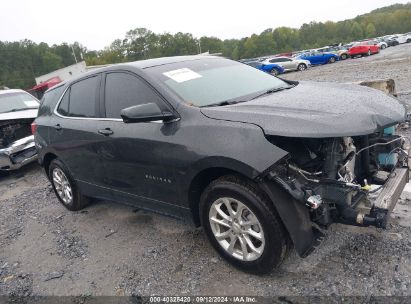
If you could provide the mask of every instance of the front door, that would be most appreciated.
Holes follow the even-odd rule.
[[[107,138],[103,148],[108,152],[102,157],[106,168],[105,181],[105,186],[113,190],[114,196],[121,200],[126,200],[140,204],[153,209],[160,208],[154,205],[165,201],[177,204],[180,202],[180,194],[172,171],[168,170],[169,166],[169,160],[177,149],[172,142],[167,142],[167,135],[177,131],[178,122],[163,123],[159,122],[133,123],[124,123],[120,116],[120,111],[131,106],[151,102],[157,103],[162,110],[170,106],[141,78],[133,74],[121,71],[107,73],[105,77],[104,96],[104,105],[106,117],[105,128],[113,132]]]

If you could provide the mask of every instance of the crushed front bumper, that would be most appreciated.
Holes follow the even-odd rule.
[[[34,136],[32,135],[27,137],[17,140],[7,147],[0,149],[0,171],[7,171],[14,170],[18,169],[27,164],[36,160],[37,158],[37,152],[35,146],[34,140]]]
[[[405,186],[409,180],[409,167],[400,167],[402,168],[397,168],[391,173],[391,177],[386,182],[378,196],[373,203],[370,213],[371,216],[376,219],[377,222],[381,228],[385,228],[387,223],[388,218],[390,214],[394,208]]]

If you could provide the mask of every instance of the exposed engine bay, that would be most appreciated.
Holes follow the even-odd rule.
[[[0,170],[15,170],[28,163],[36,160],[37,154],[34,142],[34,137],[31,133],[31,124],[34,120],[34,118],[21,118],[17,119],[0,121]]]
[[[35,120],[32,118],[28,118],[30,119],[26,119],[10,120],[0,121],[0,148],[6,147],[17,140],[31,135],[31,123]]]
[[[408,152],[403,148],[407,138],[396,135],[394,126],[370,135],[349,137],[331,138],[294,138],[274,136],[267,137],[269,141],[279,147],[289,152],[288,156],[268,174],[269,179],[276,181],[296,199],[302,202],[309,208],[311,221],[324,228],[336,222],[352,225],[365,226],[373,226],[385,229],[388,215],[394,206],[405,184],[408,180]]]

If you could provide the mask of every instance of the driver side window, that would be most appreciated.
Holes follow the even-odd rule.
[[[105,95],[105,110],[107,118],[121,118],[120,114],[121,110],[132,106],[144,104],[152,102],[157,104],[162,110],[164,107],[164,103],[157,93],[142,80],[136,76],[123,72],[114,72],[106,74],[105,89],[104,91]]]

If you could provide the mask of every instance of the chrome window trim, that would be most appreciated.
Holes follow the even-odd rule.
[[[123,119],[115,118],[108,118],[88,117],[72,117],[64,116],[58,113],[57,110],[66,92],[71,86],[70,84],[63,92],[60,97],[54,109],[53,114],[59,117],[64,119],[79,120],[85,120],[104,121],[109,121],[124,122]],[[147,123],[166,123],[175,122],[180,120],[180,116],[175,119],[167,122],[161,121],[163,120],[151,121]]]

